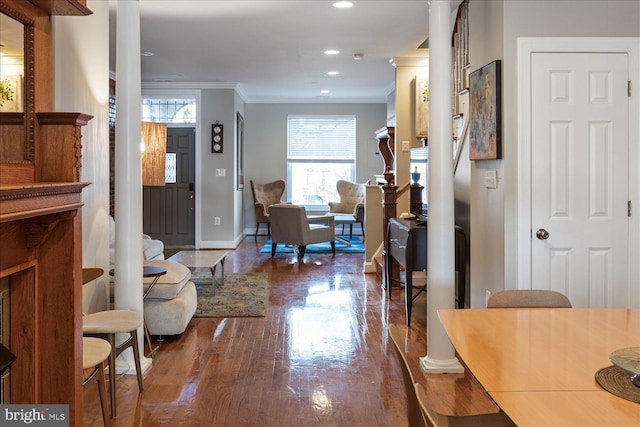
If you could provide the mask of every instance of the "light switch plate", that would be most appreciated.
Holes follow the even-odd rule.
[[[493,189],[497,188],[497,171],[495,170],[489,170],[485,172],[485,187],[488,188],[493,188]]]
[[[226,176],[226,169],[216,169],[216,176],[218,177],[222,177]]]

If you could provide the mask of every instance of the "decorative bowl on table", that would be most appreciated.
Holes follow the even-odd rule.
[[[617,350],[611,353],[609,357],[610,361],[615,365],[631,373],[630,381],[636,386],[640,388],[640,347],[630,347]]]

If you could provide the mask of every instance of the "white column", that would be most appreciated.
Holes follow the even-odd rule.
[[[449,0],[429,0],[429,137],[428,141],[429,149],[428,189],[429,199],[427,240],[427,355],[420,360],[421,368],[428,373],[463,373],[463,367],[455,357],[454,349],[437,316],[437,310],[454,308],[455,298],[455,271],[454,210],[452,136],[452,105],[451,101],[452,87],[451,5]]]
[[[116,70],[116,134],[115,157],[115,281],[114,291],[115,308],[131,310],[143,313],[143,291],[142,204],[141,141],[141,94],[139,1],[117,1]],[[138,332],[138,341],[143,355],[144,339],[142,328]],[[132,358],[134,354],[128,349],[126,357]],[[136,373],[133,368],[129,373]]]

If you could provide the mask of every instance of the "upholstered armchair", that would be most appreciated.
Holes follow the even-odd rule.
[[[352,237],[352,230],[354,222],[361,225],[363,235],[364,237],[364,209],[365,187],[368,182],[361,184],[351,182],[343,180],[338,180],[336,184],[337,191],[340,198],[340,202],[329,202],[329,213],[326,215],[334,216],[337,224],[342,224],[342,232],[344,235],[344,225],[349,223],[350,231],[350,240]]]
[[[282,180],[276,180],[276,181],[264,184],[260,184],[254,183],[251,179],[250,183],[254,201],[254,206],[256,221],[256,229],[254,239],[257,238],[260,223],[267,224],[267,234],[269,238],[271,237],[270,224],[270,206],[276,204],[280,203],[285,190],[285,182]]]
[[[270,213],[270,219],[272,234],[272,258],[275,254],[278,243],[298,246],[298,259],[303,259],[307,245],[329,241],[331,245],[333,254],[335,251],[335,225],[333,217],[319,216],[321,217],[307,217],[305,207],[289,204],[277,204],[271,206]]]

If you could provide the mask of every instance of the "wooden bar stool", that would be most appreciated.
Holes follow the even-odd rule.
[[[90,337],[83,337],[83,370],[93,369],[89,375],[83,381],[83,387],[85,388],[93,382],[97,382],[102,413],[104,426],[108,426],[108,419],[106,403],[105,388],[104,364],[111,352],[111,345],[106,341],[102,339]]]
[[[116,359],[123,351],[130,347],[133,349],[136,372],[138,381],[139,391],[143,391],[142,373],[140,363],[140,353],[138,344],[137,329],[143,325],[143,316],[139,313],[129,310],[109,310],[90,314],[83,316],[83,335],[105,339],[111,344],[111,349],[108,360],[109,364],[109,372],[111,403],[112,418],[116,418],[116,389],[115,385]],[[117,346],[115,341],[117,333],[123,333],[130,335],[121,345]]]
[[[111,347],[108,359],[110,387],[111,406],[112,418],[116,418],[116,394],[115,384],[116,358],[127,348],[132,347],[138,383],[139,391],[143,391],[142,373],[140,363],[140,355],[137,334],[137,329],[143,325],[143,315],[131,310],[108,310],[100,312],[83,315],[83,335],[107,340]],[[98,278],[105,273],[101,268],[84,268],[83,273],[83,285]],[[116,346],[115,338],[118,333],[130,334],[128,338],[120,345]]]

